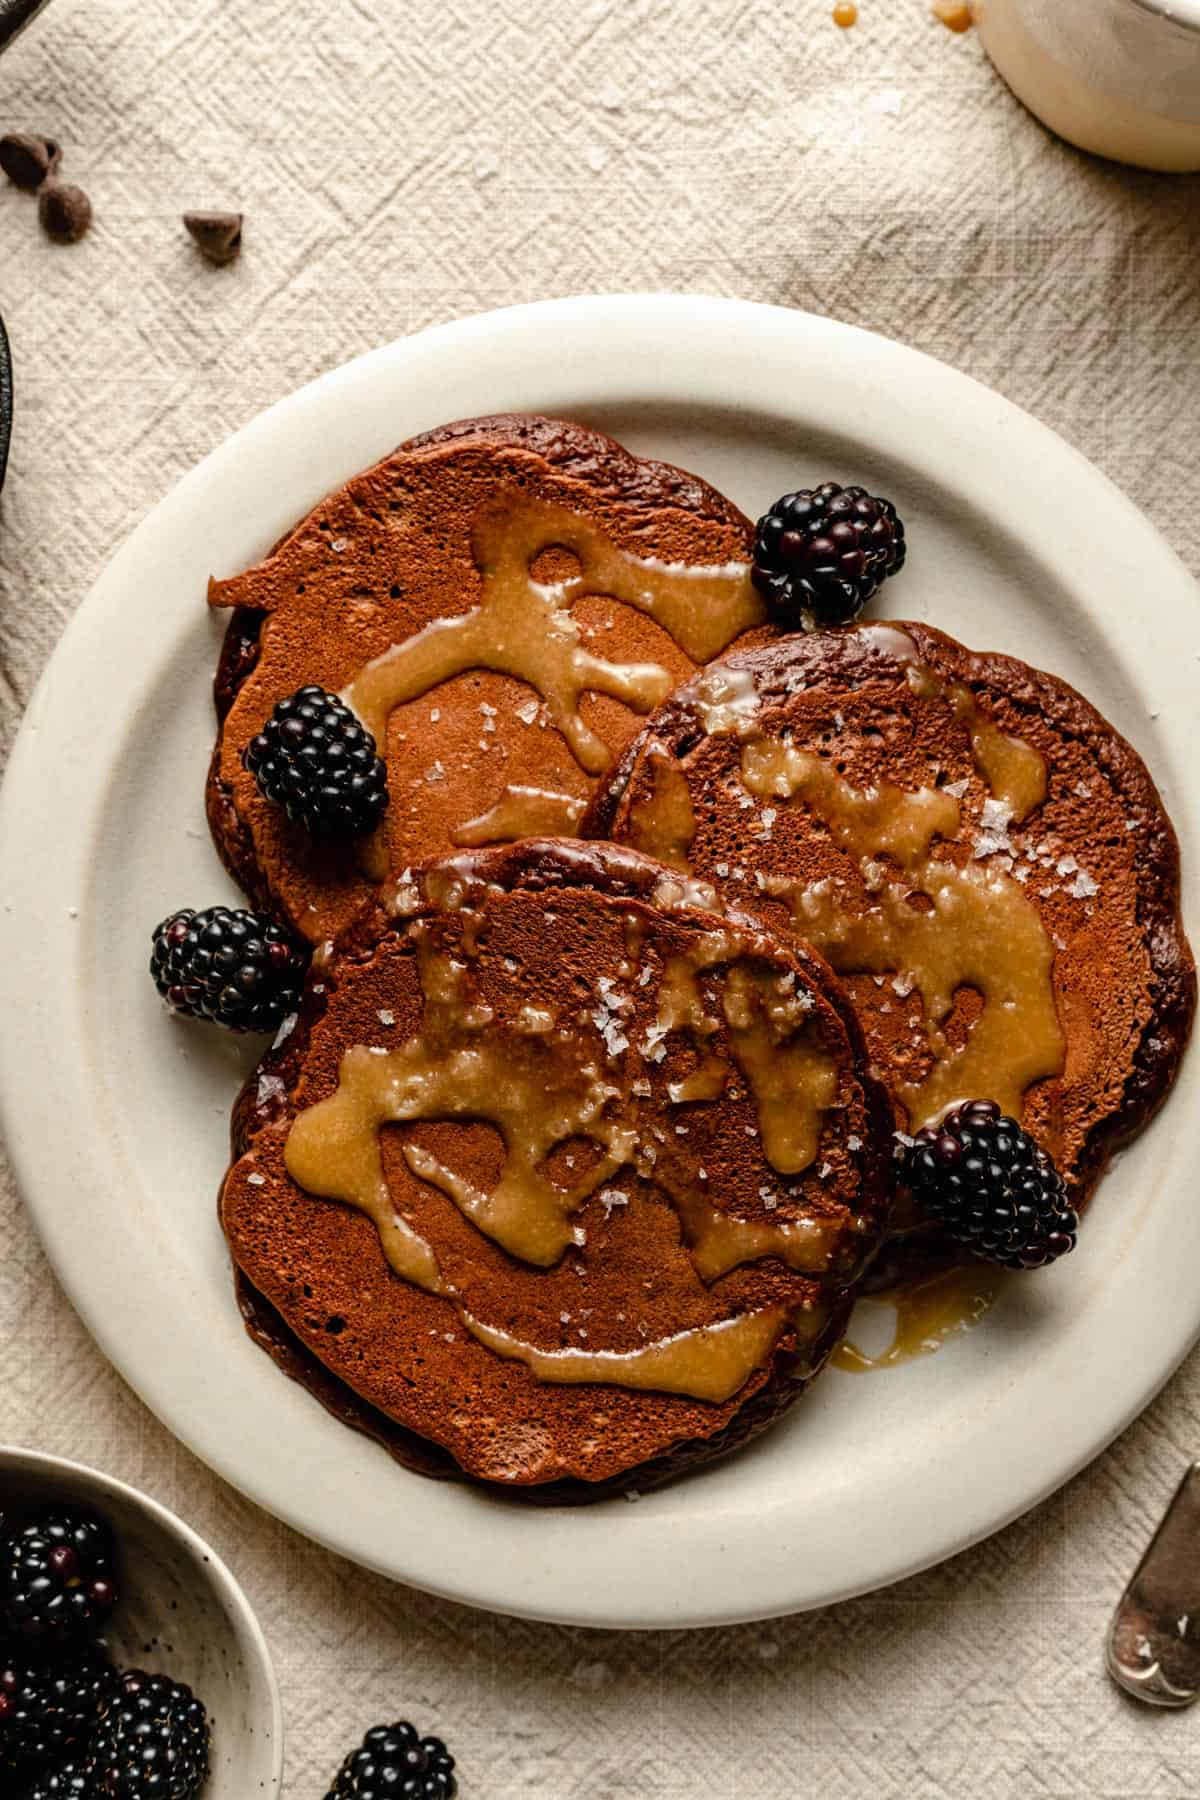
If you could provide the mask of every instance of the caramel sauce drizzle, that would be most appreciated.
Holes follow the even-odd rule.
[[[664,699],[674,683],[668,671],[653,663],[616,664],[585,651],[570,607],[583,594],[599,594],[631,606],[657,621],[695,662],[705,662],[765,615],[745,564],[696,568],[636,557],[616,547],[590,520],[547,502],[511,499],[478,519],[473,534],[473,554],[484,579],[482,603],[465,614],[434,621],[364,666],[341,696],[383,746],[391,709],[472,668],[487,668],[524,681],[541,696],[553,721],[584,771],[598,775],[611,761],[604,741],[583,722],[579,706],[586,691],[610,695],[642,714]],[[579,573],[550,585],[535,581],[530,570],[540,554],[553,546],[570,550],[581,563]]]
[[[537,1267],[553,1266],[572,1240],[571,1214],[632,1155],[634,1131],[605,1116],[607,1104],[617,1093],[583,1052],[580,1037],[570,1032],[523,1031],[504,1043],[477,1035],[492,1018],[489,1009],[469,1005],[461,994],[465,965],[432,953],[418,936],[426,1004],[420,1036],[392,1051],[356,1045],[344,1052],[337,1092],[298,1115],[288,1138],[287,1171],[304,1188],[359,1207],[377,1222],[392,1216],[379,1142],[383,1124],[426,1119],[487,1119],[500,1129],[506,1155],[498,1187],[486,1194],[446,1168],[420,1146],[406,1143],[403,1154],[413,1172],[445,1193],[479,1229],[508,1252]],[[604,1150],[582,1181],[564,1189],[540,1169],[554,1145],[573,1135],[588,1136]],[[405,1241],[399,1267],[384,1244],[396,1273],[412,1280],[412,1247]],[[343,1154],[348,1141],[356,1146],[352,1156]]]
[[[1065,1050],[1051,983],[1054,951],[1039,915],[1019,884],[1000,871],[930,862],[915,879],[913,889],[889,882],[873,906],[855,915],[833,894],[800,890],[792,902],[796,924],[839,973],[906,973],[921,994],[933,1065],[923,1080],[898,1089],[915,1131],[957,1102],[977,1095],[994,1099],[1009,1115],[1020,1118],[1025,1091],[1035,1080],[1062,1072]],[[974,987],[983,997],[984,1007],[962,1048],[952,1048],[941,1029],[962,986]],[[932,911],[917,911],[910,902],[912,890],[932,900]]]
[[[718,1020],[708,1011],[705,997],[697,978],[703,972],[734,960],[741,948],[741,940],[731,932],[715,931],[700,935],[686,954],[669,959],[665,964],[658,991],[658,1007],[655,1031],[661,1037],[674,1030],[688,1029],[701,1039],[711,1037],[718,1029]]]
[[[809,1039],[805,1027],[806,1009],[793,984],[785,988],[781,979],[755,976],[742,964],[729,970],[723,994],[723,1008],[735,1058],[755,1097],[764,1154],[779,1173],[796,1174],[809,1167],[817,1155],[824,1116],[838,1096],[838,1070],[829,1054]]]
[[[739,1265],[775,1256],[797,1271],[819,1273],[828,1267],[836,1230],[815,1216],[780,1223],[737,1219],[714,1208],[698,1193],[691,1192],[673,1197],[687,1246],[699,1276],[709,1284]]]
[[[831,1365],[852,1373],[877,1372],[938,1351],[951,1337],[974,1328],[995,1302],[1001,1283],[1000,1272],[977,1263],[953,1268],[903,1284],[886,1295],[862,1297],[857,1305],[875,1310],[895,1309],[895,1325],[891,1344],[877,1356],[868,1356],[848,1337],[831,1358]]]
[[[719,913],[725,912],[723,902],[712,884],[696,878],[679,873],[662,875],[652,893],[652,903],[666,912],[681,906]]]
[[[714,1053],[702,1058],[690,1074],[668,1085],[668,1098],[672,1104],[711,1102],[719,1098],[724,1090],[730,1074],[730,1067],[723,1058]]]
[[[630,809],[629,840],[633,847],[646,852],[685,874],[690,874],[688,855],[695,836],[696,823],[686,776],[676,759],[659,743],[651,743],[642,766],[648,777],[648,789]]]
[[[944,683],[927,667],[913,663],[905,669],[910,689],[920,698],[940,698],[950,703],[955,719],[965,724],[970,734],[973,759],[993,798],[1009,806],[1013,819],[1020,822],[1046,799],[1047,776],[1044,758],[1023,740],[1004,733],[981,709],[969,689],[961,683]]]
[[[885,782],[858,791],[819,758],[783,740],[758,738],[742,750],[742,779],[751,793],[807,803],[848,853],[857,857],[876,897],[871,905],[849,904],[836,881],[805,884],[767,876],[764,890],[790,899],[796,928],[843,974],[905,974],[921,992],[933,1065],[925,1079],[899,1089],[914,1131],[962,1099],[986,1095],[1019,1119],[1028,1086],[1063,1069],[1066,1048],[1051,985],[1054,949],[1037,910],[1021,885],[995,863],[960,866],[934,852],[934,840],[955,838],[962,818],[957,800],[936,788],[904,790]],[[945,684],[917,662],[915,645],[894,627],[878,627],[879,647],[908,664],[906,675],[915,695],[946,700],[970,733],[973,758],[993,797],[1019,822],[1045,798],[1046,775],[1043,759],[1031,746],[998,730],[962,684]],[[951,1047],[942,1029],[961,987],[977,989],[985,1004],[962,1049]],[[899,867],[901,876],[874,860],[881,855]],[[930,902],[924,910],[913,905],[914,895]]]
[[[827,1053],[806,1038],[807,1011],[791,976],[764,976],[735,961],[727,970],[721,993],[721,1006],[733,1055],[754,1096],[763,1151],[773,1169],[795,1175],[816,1159],[824,1116],[837,1099],[838,1069]],[[837,1232],[824,1221],[811,1217],[781,1222],[748,1220],[717,1210],[696,1190],[672,1194],[685,1239],[700,1278],[709,1283],[738,1265],[774,1255],[800,1272],[826,1269]],[[686,955],[668,960],[660,986],[656,1034],[685,1029],[703,1046],[720,1027],[709,1010],[698,977],[704,971],[732,960],[737,940],[726,932],[706,933]],[[723,1091],[731,1070],[723,1058],[708,1052],[689,1076],[668,1086],[668,1098],[675,1104],[716,1099]]]
[[[356,1207],[375,1223],[387,1262],[399,1277],[451,1301],[467,1331],[496,1354],[521,1361],[541,1380],[570,1383],[596,1381],[723,1401],[738,1390],[790,1328],[802,1344],[817,1335],[828,1314],[773,1306],[623,1351],[542,1348],[471,1316],[447,1286],[430,1244],[394,1210],[384,1173],[380,1134],[383,1125],[427,1119],[486,1119],[498,1127],[506,1149],[499,1184],[488,1194],[449,1169],[419,1144],[405,1142],[402,1153],[413,1174],[439,1189],[491,1240],[534,1267],[551,1267],[575,1238],[572,1216],[620,1167],[636,1159],[637,1125],[612,1103],[621,1100],[578,1033],[561,1027],[547,1009],[527,1005],[517,1017],[515,1033],[489,1031],[493,1011],[470,996],[465,962],[431,948],[427,928],[413,931],[425,1003],[419,1034],[395,1050],[359,1044],[346,1049],[335,1092],[294,1117],[285,1148],[287,1173],[305,1190]],[[733,1050],[759,1100],[764,1148],[777,1167],[798,1168],[802,1145],[815,1154],[823,1110],[834,1098],[811,1046],[792,1044],[790,1035],[803,1030],[803,1004],[776,978],[763,978],[737,962],[745,941],[729,932],[710,932],[665,967],[659,992],[658,1031],[686,1028],[707,1039],[720,1028],[698,985],[698,973],[731,962],[721,996]],[[698,1194],[664,1191],[676,1208],[697,1275],[707,1284],[740,1263],[775,1255],[797,1270],[814,1271],[827,1267],[836,1229],[817,1219],[757,1223],[721,1214]],[[590,1138],[602,1152],[583,1179],[565,1188],[544,1173],[553,1147],[576,1135]],[[468,913],[473,896],[446,870],[436,872],[444,905]],[[789,1081],[795,1119],[785,1119]]]
[[[733,1055],[754,1096],[764,1154],[779,1173],[796,1174],[816,1159],[824,1115],[837,1099],[838,1068],[829,1054],[807,1039],[806,1016],[812,1004],[796,990],[793,976],[764,976],[733,960],[737,940],[727,932],[704,933],[686,955],[670,959],[663,970],[655,1032],[660,1039],[676,1029],[689,1031],[704,1045],[720,1027],[709,1010],[697,977],[707,969],[729,962],[720,1000]],[[718,1094],[724,1085],[724,1059],[708,1056],[691,1075],[668,1089],[668,1097],[678,1103],[703,1096],[710,1083]],[[718,1088],[716,1064],[723,1072]]]
[[[960,824],[959,801],[937,789],[906,790],[885,781],[864,791],[854,789],[822,758],[782,740],[762,738],[747,744],[742,757],[742,780],[749,791],[758,795],[802,800],[827,823],[835,840],[853,854],[861,856],[887,855],[907,870],[924,860],[935,837],[953,838]]]
[[[498,800],[488,811],[456,827],[451,834],[454,844],[461,847],[477,847],[537,836],[575,836],[586,805],[586,800],[555,791],[528,786],[510,784],[505,786]]]
[[[504,1331],[466,1317],[471,1333],[499,1356],[523,1362],[540,1380],[559,1383],[608,1383],[680,1394],[720,1404],[732,1397],[770,1354],[790,1317],[782,1307],[771,1307],[686,1331],[632,1351],[585,1351],[571,1346],[546,1351],[527,1344]]]
[[[696,684],[696,696],[692,704],[708,736],[732,732],[744,735],[751,730],[760,706],[760,702],[752,670],[724,667],[719,664],[703,671]]]

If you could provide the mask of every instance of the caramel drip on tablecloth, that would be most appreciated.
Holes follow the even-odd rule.
[[[994,1303],[1001,1283],[1000,1272],[977,1263],[947,1270],[904,1284],[884,1295],[863,1297],[858,1306],[874,1309],[895,1308],[896,1321],[892,1342],[886,1350],[872,1357],[860,1350],[850,1338],[845,1339],[832,1358],[832,1365],[852,1373],[871,1372],[890,1367],[936,1352],[953,1336],[974,1328]]]
[[[963,33],[970,29],[973,22],[973,15],[971,0],[932,0],[931,13],[949,30],[954,33]]]
[[[936,787],[907,791],[885,782],[858,791],[819,758],[782,740],[761,738],[747,744],[742,754],[742,781],[753,794],[806,802],[847,852],[858,858],[873,903],[851,902],[832,878],[805,885],[780,877],[764,877],[764,890],[789,899],[797,929],[843,974],[896,974],[920,990],[933,1065],[924,1080],[898,1090],[915,1130],[960,1099],[988,1096],[1019,1119],[1025,1092],[1034,1081],[1062,1072],[1066,1049],[1052,989],[1053,947],[1037,910],[1023,888],[999,863],[979,861],[960,867],[933,850],[935,839],[955,839],[961,823],[958,801]],[[917,663],[912,641],[891,627],[877,629],[881,649],[907,665],[906,676],[917,697],[945,700],[970,733],[973,759],[1007,818],[1022,819],[1046,797],[1045,762],[1031,746],[1000,731],[962,684],[947,684]],[[976,988],[985,1003],[962,1049],[950,1046],[942,1028],[962,987]],[[900,875],[874,859],[883,855],[900,868]]]
[[[648,782],[648,791],[632,805],[629,822],[629,840],[632,846],[651,855],[686,874],[690,874],[688,855],[695,835],[696,823],[686,776],[676,759],[660,744],[652,742],[640,767]]]
[[[537,836],[575,836],[587,801],[563,793],[534,787],[510,784],[506,786],[496,803],[487,811],[455,828],[451,834],[454,844],[464,847],[477,847]]]
[[[344,1052],[336,1092],[295,1116],[285,1146],[285,1167],[298,1186],[360,1209],[376,1225],[385,1256],[396,1275],[452,1302],[465,1328],[493,1353],[523,1362],[539,1380],[600,1383],[681,1393],[716,1401],[730,1398],[768,1356],[789,1322],[802,1342],[817,1336],[827,1314],[772,1306],[624,1351],[539,1347],[470,1315],[447,1287],[430,1244],[394,1210],[384,1174],[380,1135],[385,1124],[437,1119],[487,1120],[499,1129],[505,1152],[499,1184],[487,1194],[410,1140],[402,1151],[412,1173],[435,1186],[493,1241],[534,1267],[551,1267],[577,1235],[570,1218],[621,1166],[637,1160],[636,1113],[604,1076],[582,1033],[559,1026],[550,1009],[526,1004],[505,1031],[496,1025],[492,1009],[471,995],[465,962],[432,948],[428,925],[413,928],[425,1004],[420,1031],[399,1049],[356,1044]],[[757,1095],[766,1153],[797,1167],[795,1144],[820,1127],[817,1109],[827,1104],[812,1048],[792,1042],[805,1010],[785,977],[765,978],[736,963],[746,941],[731,932],[710,932],[665,967],[660,988],[656,1047],[668,1030],[685,1027],[707,1038],[720,1028],[697,984],[698,973],[731,961],[720,999],[734,1049]],[[837,1229],[815,1219],[758,1222],[727,1217],[693,1190],[678,1196],[669,1180],[662,1190],[675,1207],[698,1275],[706,1284],[744,1262],[775,1255],[797,1271],[826,1268]],[[577,1135],[590,1138],[603,1153],[580,1182],[562,1188],[544,1172],[553,1148]],[[477,893],[442,869],[443,903],[469,921]],[[783,1121],[788,1083],[799,1124]]]
[[[641,611],[659,623],[695,662],[705,662],[763,617],[762,604],[750,583],[748,566],[739,563],[715,568],[668,564],[619,550],[590,520],[545,502],[512,497],[477,520],[472,548],[484,581],[482,603],[464,615],[436,620],[370,662],[354,677],[342,696],[383,746],[391,709],[472,668],[487,668],[527,682],[543,699],[552,720],[582,767],[591,774],[602,773],[611,759],[603,740],[583,722],[579,705],[586,692],[608,694],[643,714],[664,699],[673,684],[669,672],[655,664],[615,664],[586,652],[570,608],[583,594],[603,595]],[[554,546],[571,551],[581,564],[579,573],[550,585],[535,581],[530,570],[540,554]]]

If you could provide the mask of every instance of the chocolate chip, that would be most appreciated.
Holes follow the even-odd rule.
[[[221,212],[188,212],[183,215],[183,224],[204,256],[215,264],[222,265],[231,262],[241,252],[243,215],[239,213]]]
[[[36,190],[48,176],[53,175],[61,159],[60,147],[55,140],[38,134],[10,133],[0,139],[0,168],[10,181],[22,189]]]
[[[44,230],[55,242],[67,244],[76,242],[86,234],[92,222],[92,208],[89,198],[81,188],[50,179],[43,185],[39,197],[39,220]]]

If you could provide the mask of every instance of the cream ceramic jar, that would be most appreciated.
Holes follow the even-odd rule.
[[[1200,0],[974,0],[975,23],[994,65],[1018,97],[1050,128],[1081,148],[1115,160],[1166,171],[1200,171]]]

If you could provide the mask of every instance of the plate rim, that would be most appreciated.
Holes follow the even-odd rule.
[[[383,1574],[469,1605],[555,1622],[627,1629],[729,1624],[809,1609],[902,1579],[996,1532],[1072,1478],[1144,1408],[1200,1336],[1200,1298],[1171,1291],[1158,1303],[1137,1377],[1115,1370],[1104,1416],[1066,1422],[1048,1459],[1025,1458],[1008,1476],[981,1445],[981,1469],[996,1485],[985,1503],[977,1495],[953,1528],[932,1534],[912,1496],[896,1510],[894,1544],[861,1558],[855,1571],[809,1570],[785,1584],[770,1557],[732,1556],[718,1516],[700,1534],[720,1569],[719,1595],[682,1590],[667,1530],[644,1529],[657,1500],[623,1512],[608,1566],[582,1571],[559,1531],[498,1527],[495,1504],[460,1490],[451,1506],[458,1538],[437,1568],[394,1548],[382,1556],[317,1515],[321,1494],[281,1497],[189,1398],[182,1409],[172,1385],[184,1371],[170,1356],[147,1367],[141,1322],[111,1304],[100,1266],[79,1255],[42,1154],[48,1103],[35,1074],[54,1051],[60,1079],[76,1097],[62,1151],[83,1167],[85,1146],[77,1140],[88,1091],[83,1041],[68,1030],[83,1003],[82,932],[74,919],[46,918],[39,904],[47,850],[37,752],[48,737],[62,747],[84,704],[82,677],[99,645],[136,628],[139,614],[113,619],[113,602],[183,521],[267,452],[279,459],[283,492],[317,484],[310,497],[282,503],[293,520],[346,477],[327,468],[333,452],[304,435],[309,425],[376,387],[398,395],[405,428],[395,441],[442,421],[419,413],[473,366],[480,386],[537,380],[592,393],[577,410],[620,403],[706,404],[779,414],[784,369],[800,384],[809,423],[819,398],[801,382],[836,367],[838,416],[870,421],[873,447],[911,461],[916,431],[930,433],[959,493],[991,517],[1017,501],[1033,532],[1055,523],[1057,563],[1090,544],[1087,522],[1103,506],[1110,554],[1100,591],[1115,596],[1154,593],[1154,604],[1118,609],[1104,627],[1141,694],[1159,698],[1167,721],[1157,729],[1164,765],[1183,744],[1190,695],[1169,620],[1197,598],[1197,585],[1154,527],[1099,470],[1051,430],[972,378],[890,339],[819,316],[753,302],[695,295],[624,294],[542,301],[452,321],[368,352],[278,401],[214,449],[154,506],[106,566],[68,624],[26,710],[0,794],[0,862],[7,891],[0,931],[27,1031],[0,1034],[0,1116],[22,1196],[56,1274],[99,1347],[167,1428],[225,1479],[290,1526]],[[88,847],[103,808],[108,772],[102,755],[74,755],[57,794],[85,825],[66,854],[85,892]],[[1187,793],[1170,799],[1188,865],[1200,846],[1200,806]],[[1192,1228],[1172,1189],[1162,1201],[1182,1234],[1183,1261],[1200,1270],[1200,1208]],[[445,1489],[388,1465],[402,1493],[425,1512],[411,1482],[444,1499]],[[479,1522],[505,1552],[481,1559],[469,1541]],[[45,948],[36,973],[22,946],[35,920]],[[557,334],[561,371],[543,369],[549,333]],[[890,382],[904,396],[903,405],[879,411]],[[603,1503],[569,1518],[612,1518]],[[95,1119],[85,1149],[95,1167]],[[1146,1256],[1145,1232],[1128,1253]]]

